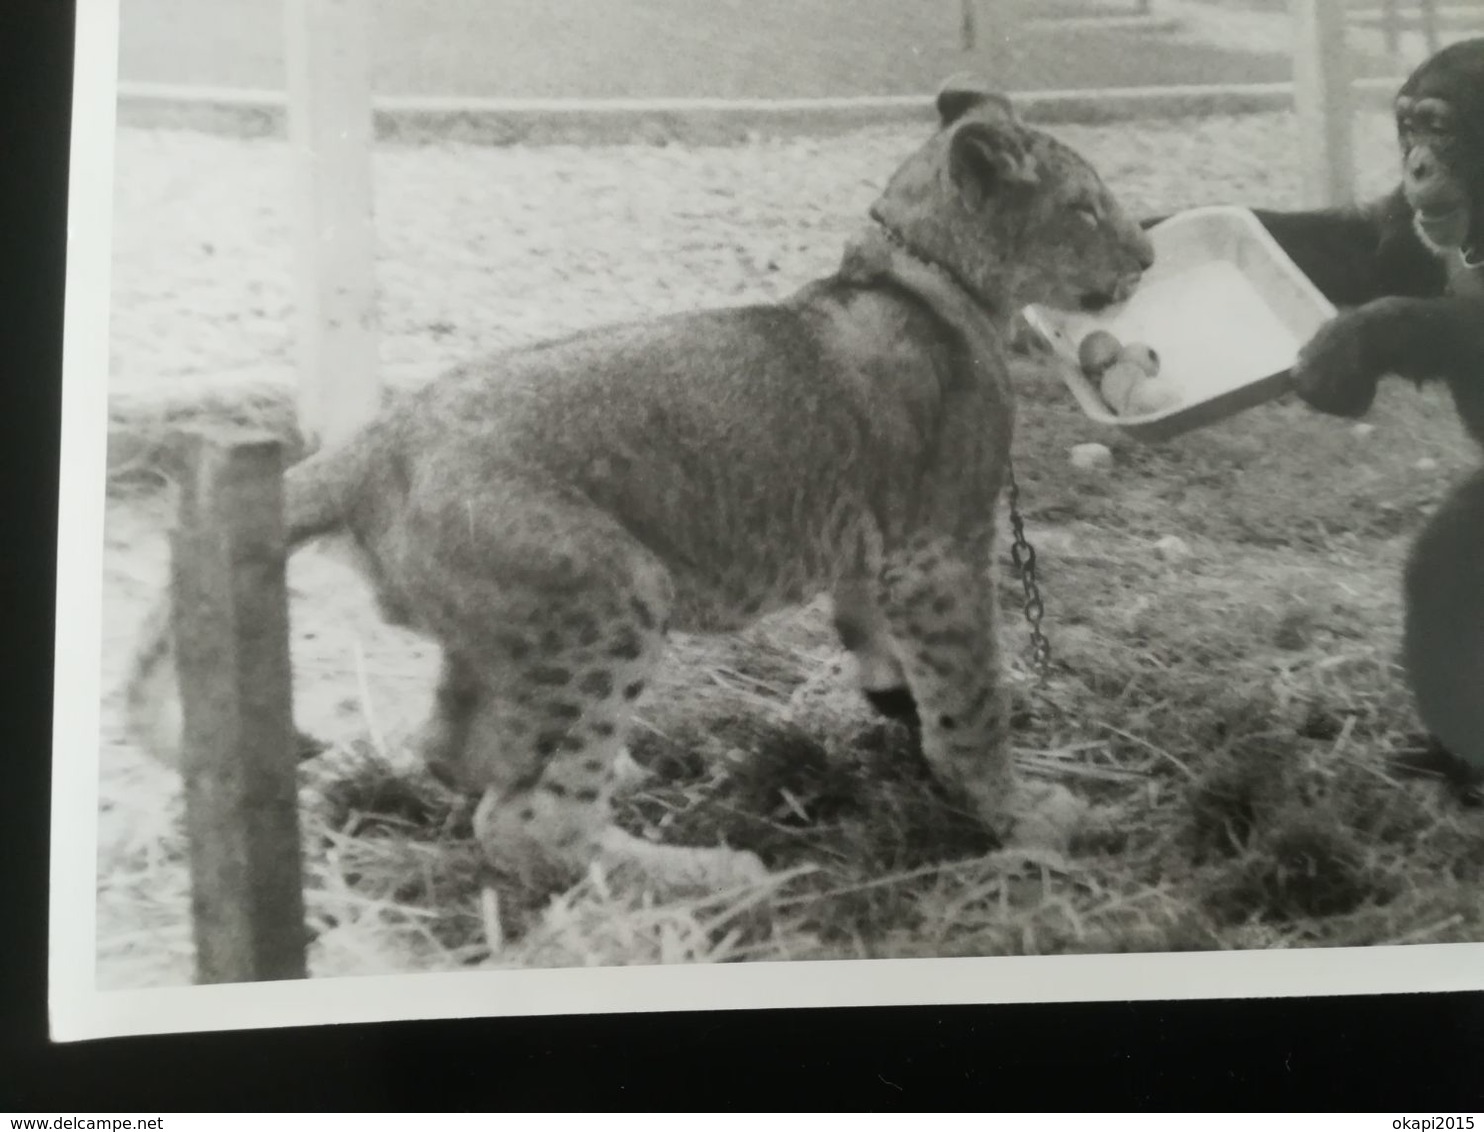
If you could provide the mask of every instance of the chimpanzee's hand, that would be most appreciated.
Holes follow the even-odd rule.
[[[1384,299],[1340,314],[1322,327],[1301,350],[1292,373],[1298,393],[1308,404],[1323,412],[1347,417],[1362,416],[1373,403],[1380,378],[1392,369],[1391,357],[1397,337],[1398,308]]]

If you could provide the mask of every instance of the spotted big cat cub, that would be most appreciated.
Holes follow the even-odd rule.
[[[290,469],[284,482],[291,545],[322,537],[348,542],[389,621],[427,635],[443,650],[434,709],[417,742],[428,767],[444,782],[478,800],[474,830],[492,861],[541,887],[570,883],[595,859],[639,869],[658,885],[677,878],[719,883],[760,874],[761,861],[742,850],[657,845],[626,835],[610,822],[609,801],[635,713],[671,631],[724,634],[821,593],[832,594],[841,635],[871,693],[901,692],[916,706],[923,755],[945,788],[1006,842],[1025,837],[1065,791],[1017,780],[1007,740],[1008,712],[1000,680],[992,565],[996,502],[1006,481],[1014,411],[1000,342],[1014,313],[1028,303],[1095,308],[1126,297],[1154,256],[1147,238],[1081,157],[1049,135],[1023,125],[1006,100],[974,82],[953,80],[938,94],[939,127],[893,176],[871,210],[872,223],[908,260],[850,266],[777,303],[685,314],[589,331],[465,364],[391,406],[342,447],[314,455]],[[163,597],[138,652],[127,695],[139,742],[167,757],[178,741],[166,725],[173,693],[168,597]]]

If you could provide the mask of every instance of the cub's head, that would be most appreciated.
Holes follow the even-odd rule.
[[[1127,298],[1155,257],[1152,246],[1138,223],[1127,215],[1087,161],[1061,142],[1020,122],[1008,100],[971,79],[954,78],[937,95],[941,129],[898,170],[872,208],[871,215],[917,255],[948,271],[985,306],[1008,317],[1029,303],[1092,311]]]

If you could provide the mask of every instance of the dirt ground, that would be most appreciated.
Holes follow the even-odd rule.
[[[516,910],[514,926],[495,931],[476,861],[457,810],[408,763],[400,741],[425,704],[432,657],[416,641],[381,625],[344,568],[310,549],[290,567],[297,717],[332,750],[304,772],[308,890],[316,975],[503,965],[1212,948],[1483,939],[1484,826],[1430,783],[1398,780],[1386,762],[1417,727],[1395,664],[1398,572],[1408,537],[1474,457],[1442,397],[1388,387],[1364,430],[1280,403],[1166,445],[1142,448],[1089,423],[1054,378],[1023,372],[1015,459],[1040,560],[1057,671],[1049,689],[1033,692],[1017,659],[1017,746],[1027,773],[1058,778],[1099,805],[1102,818],[1063,860],[1007,858],[937,809],[894,729],[858,719],[829,682],[834,649],[817,609],[714,644],[682,640],[649,704],[638,759],[656,773],[620,810],[629,828],[671,841],[750,846],[777,869],[814,869],[761,896],[662,905],[593,881],[549,906]],[[468,355],[611,320],[778,297],[830,269],[875,192],[920,136],[893,129],[720,148],[378,149],[375,162],[383,363],[393,381],[415,382]],[[144,400],[246,373],[287,382],[291,325],[288,153],[281,143],[124,129],[119,137],[112,349],[115,400]],[[98,970],[104,988],[189,981],[188,888],[174,781],[119,738],[116,695],[108,696],[101,747]],[[1291,119],[1273,115],[1059,130],[1141,214],[1218,200],[1293,205],[1299,184]],[[137,474],[111,491],[105,546],[104,686],[115,689],[129,642],[164,571],[169,504],[157,481]],[[1363,120],[1360,151],[1368,191],[1389,184],[1395,152],[1383,117]],[[1066,461],[1070,445],[1094,439],[1114,449],[1112,467],[1081,472]],[[802,685],[823,685],[823,716],[790,722],[785,706]],[[1008,650],[1019,655],[1026,640],[1013,584],[1004,591]],[[1154,543],[1174,534],[1190,553],[1162,557]]]

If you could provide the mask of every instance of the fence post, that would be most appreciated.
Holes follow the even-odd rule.
[[[365,0],[285,0],[288,118],[296,181],[295,238],[298,283],[299,425],[310,445],[338,443],[373,415],[380,406],[381,386],[377,370],[375,256],[370,160],[373,131],[369,69],[369,11]]]
[[[1437,53],[1440,48],[1440,36],[1438,24],[1438,14],[1436,0],[1420,0],[1420,7],[1421,25],[1427,52],[1429,56]]]
[[[1344,0],[1291,0],[1295,31],[1293,64],[1296,108],[1300,131],[1300,149],[1304,163],[1304,191],[1309,204],[1317,206],[1344,204],[1354,201],[1353,129]]]
[[[1381,15],[1381,20],[1385,46],[1388,55],[1395,57],[1400,54],[1400,19],[1399,6],[1400,0],[1382,0]]]
[[[976,37],[983,40],[984,58],[983,67],[990,83],[1001,92],[1010,93],[1011,85],[1009,75],[1011,65],[1015,18],[1015,4],[1006,0],[983,0],[983,12],[976,12],[976,26],[979,15],[983,15],[984,35]],[[977,4],[981,0],[971,0]]]
[[[242,982],[306,977],[306,937],[290,677],[285,538],[281,485],[282,451],[279,441],[259,436],[218,440],[196,431],[186,436],[178,526],[172,546],[173,610],[183,729],[182,759],[198,983]]]

